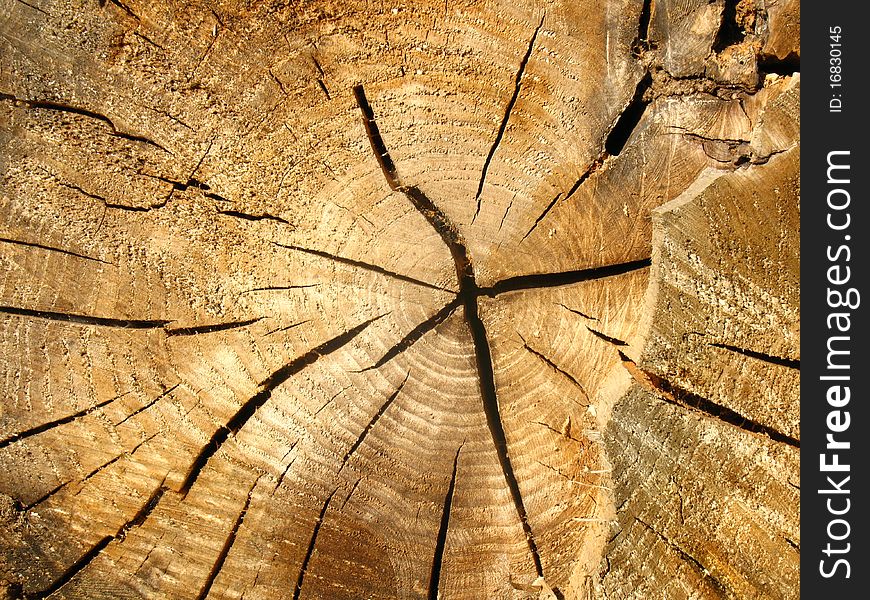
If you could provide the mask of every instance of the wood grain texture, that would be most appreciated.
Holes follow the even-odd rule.
[[[0,344],[0,588],[7,598],[762,598],[791,598],[797,595],[799,410],[798,237],[799,59],[796,4],[611,0],[375,3],[350,0],[293,3],[0,1]]]

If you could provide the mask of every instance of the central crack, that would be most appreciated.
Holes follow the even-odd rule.
[[[363,115],[365,128],[376,158],[390,188],[404,194],[438,234],[449,250],[453,259],[459,286],[457,299],[463,306],[465,319],[472,337],[483,407],[488,427],[505,480],[522,527],[538,576],[543,577],[542,564],[517,479],[510,459],[497,396],[491,353],[485,326],[479,315],[478,296],[490,294],[492,290],[479,287],[476,281],[472,261],[464,238],[458,229],[443,212],[418,187],[405,185],[401,181],[394,163],[387,149],[375,120],[374,113],[367,99],[362,85],[356,85],[353,90],[358,105]]]

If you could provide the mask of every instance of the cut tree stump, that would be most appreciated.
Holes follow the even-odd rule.
[[[798,598],[799,563],[799,8],[797,2],[734,1],[368,2],[345,0],[288,3],[3,0],[0,4],[0,370],[0,587],[7,598],[610,598]]]

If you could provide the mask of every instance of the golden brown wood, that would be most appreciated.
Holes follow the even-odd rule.
[[[0,386],[0,585],[8,598],[792,598],[798,596],[798,236],[799,49],[797,3],[628,1],[372,3],[353,0],[289,3],[54,2],[7,0],[0,3]]]

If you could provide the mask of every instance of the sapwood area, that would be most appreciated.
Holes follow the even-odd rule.
[[[580,599],[797,598],[799,570],[799,5],[793,0],[414,1],[209,2],[1,0],[0,5],[0,469],[0,589],[6,598],[493,598]]]

